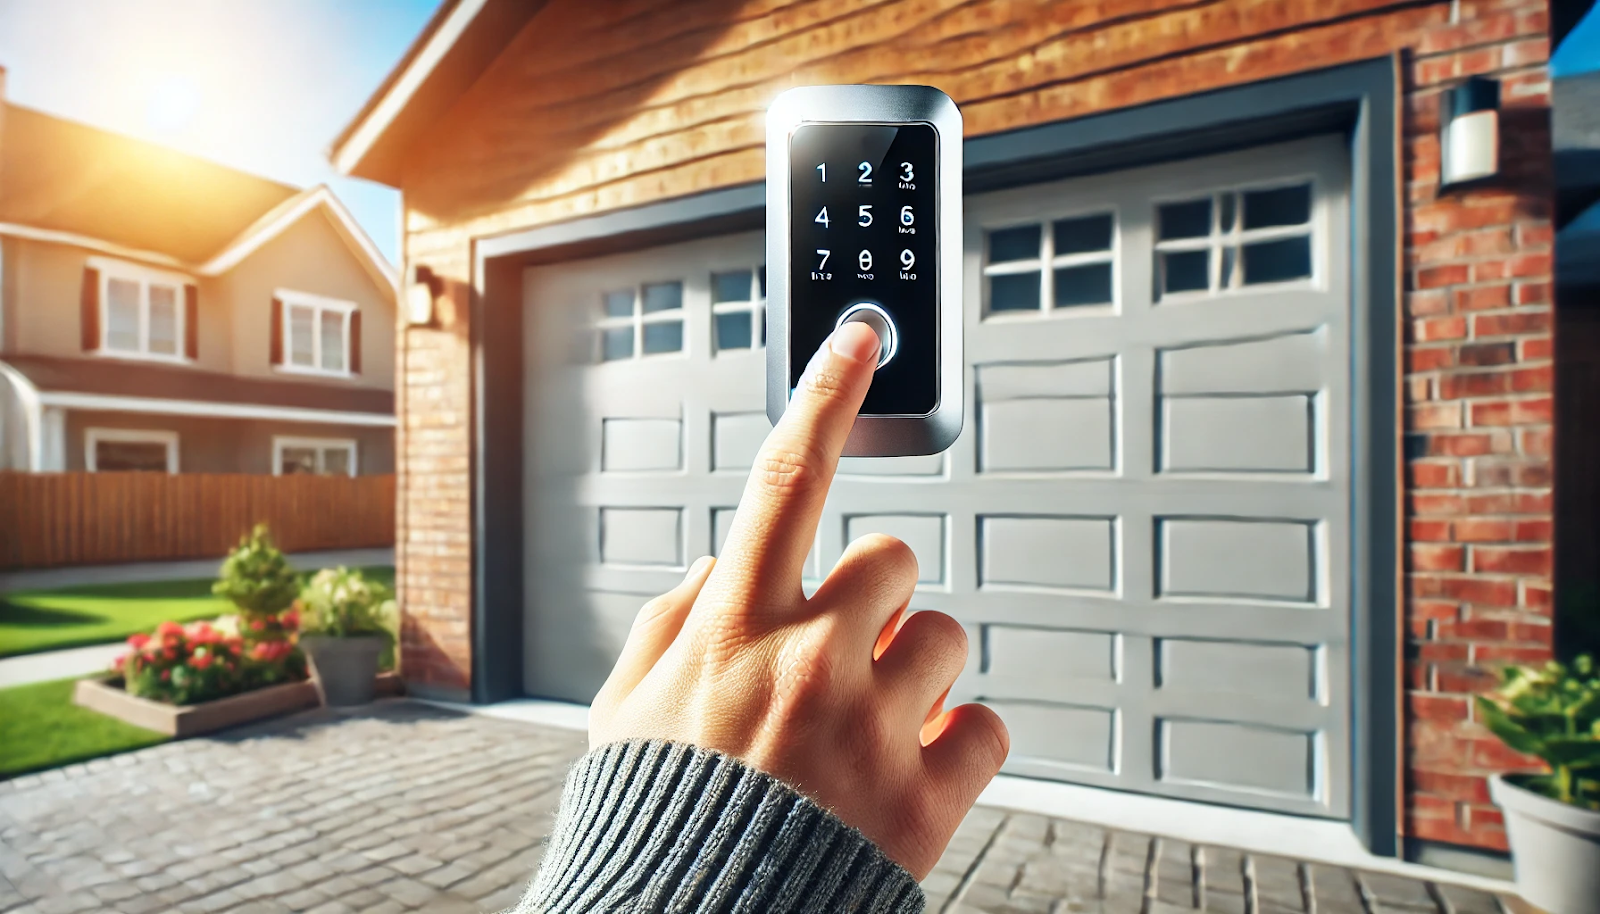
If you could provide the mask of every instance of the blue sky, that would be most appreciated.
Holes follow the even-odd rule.
[[[438,0],[0,0],[0,65],[7,69],[6,95],[12,102],[160,143],[297,186],[329,183],[392,262],[398,253],[398,193],[385,187],[336,175],[324,155],[332,140],[379,84],[429,18]]]
[[[297,186],[330,183],[391,261],[398,253],[398,194],[388,188],[335,175],[324,154],[332,139],[382,80],[438,5],[437,0],[0,0],[0,65],[8,68],[7,96],[16,103],[154,141]],[[1600,7],[1596,7],[1552,56],[1552,69],[1558,76],[1600,69]]]

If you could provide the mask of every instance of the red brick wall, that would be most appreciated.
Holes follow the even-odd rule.
[[[840,82],[909,82],[936,85],[962,104],[969,136],[1006,130],[1396,53],[1404,60],[1402,128],[1405,163],[1405,429],[1409,437],[1405,603],[1406,832],[1412,837],[1503,848],[1501,824],[1487,801],[1484,773],[1516,765],[1473,720],[1469,696],[1503,662],[1549,655],[1551,342],[1547,5],[1545,0],[1206,0],[1058,0],[1036,4],[902,0],[869,5],[850,0],[620,0],[552,0],[435,128],[447,141],[419,143],[404,165],[408,261],[466,283],[473,238],[761,179],[765,102],[790,84]],[[424,685],[463,689],[468,678],[470,359],[465,311],[455,308],[436,329],[408,331],[403,386],[400,579],[407,616],[407,678]],[[1507,180],[1469,192],[1437,192],[1437,107],[1440,88],[1474,72],[1504,77]]]
[[[1486,775],[1530,762],[1505,748],[1479,724],[1471,696],[1492,686],[1497,668],[1509,662],[1541,662],[1551,655],[1552,477],[1551,451],[1553,410],[1551,174],[1545,2],[1462,4],[1460,24],[1422,35],[1414,47],[1404,126],[1407,194],[1405,417],[1408,461],[1406,662],[1407,774],[1406,832],[1414,838],[1505,849],[1501,813],[1489,802]],[[1489,187],[1461,192],[1438,189],[1438,86],[1478,72],[1503,78],[1503,179]]]

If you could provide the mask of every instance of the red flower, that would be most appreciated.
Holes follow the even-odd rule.
[[[183,633],[182,627],[177,623],[172,621],[164,621],[157,626],[156,633],[164,637],[175,636],[181,636]]]
[[[258,632],[264,630],[265,626],[265,622],[259,619],[253,621],[251,624],[251,629]]]
[[[299,627],[299,615],[298,611],[294,609],[290,609],[281,616],[282,623],[285,628],[296,629]]]
[[[160,679],[163,681],[169,681],[170,679],[171,671],[167,669],[163,669],[160,674]]]
[[[206,670],[214,660],[210,654],[200,654],[193,657],[190,662],[193,667],[198,670]]]
[[[127,638],[127,643],[136,650],[145,646],[150,639],[149,635],[141,633],[136,633]]]
[[[168,647],[162,653],[165,659],[169,661],[175,660],[177,656],[176,648]]]

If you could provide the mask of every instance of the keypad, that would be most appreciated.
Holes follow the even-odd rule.
[[[790,141],[790,383],[793,388],[808,361],[847,310],[866,301],[892,320],[899,340],[895,357],[877,370],[861,415],[928,415],[939,405],[938,340],[937,133],[929,124],[806,124],[793,131]]]

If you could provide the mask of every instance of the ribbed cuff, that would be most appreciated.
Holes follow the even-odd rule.
[[[580,758],[569,775],[547,851],[538,874],[516,910],[517,914],[610,914],[668,911],[702,914],[779,914],[823,911],[844,914],[921,914],[926,901],[914,878],[856,830],[782,782],[719,753],[682,744],[654,741],[632,741],[605,745]]]

